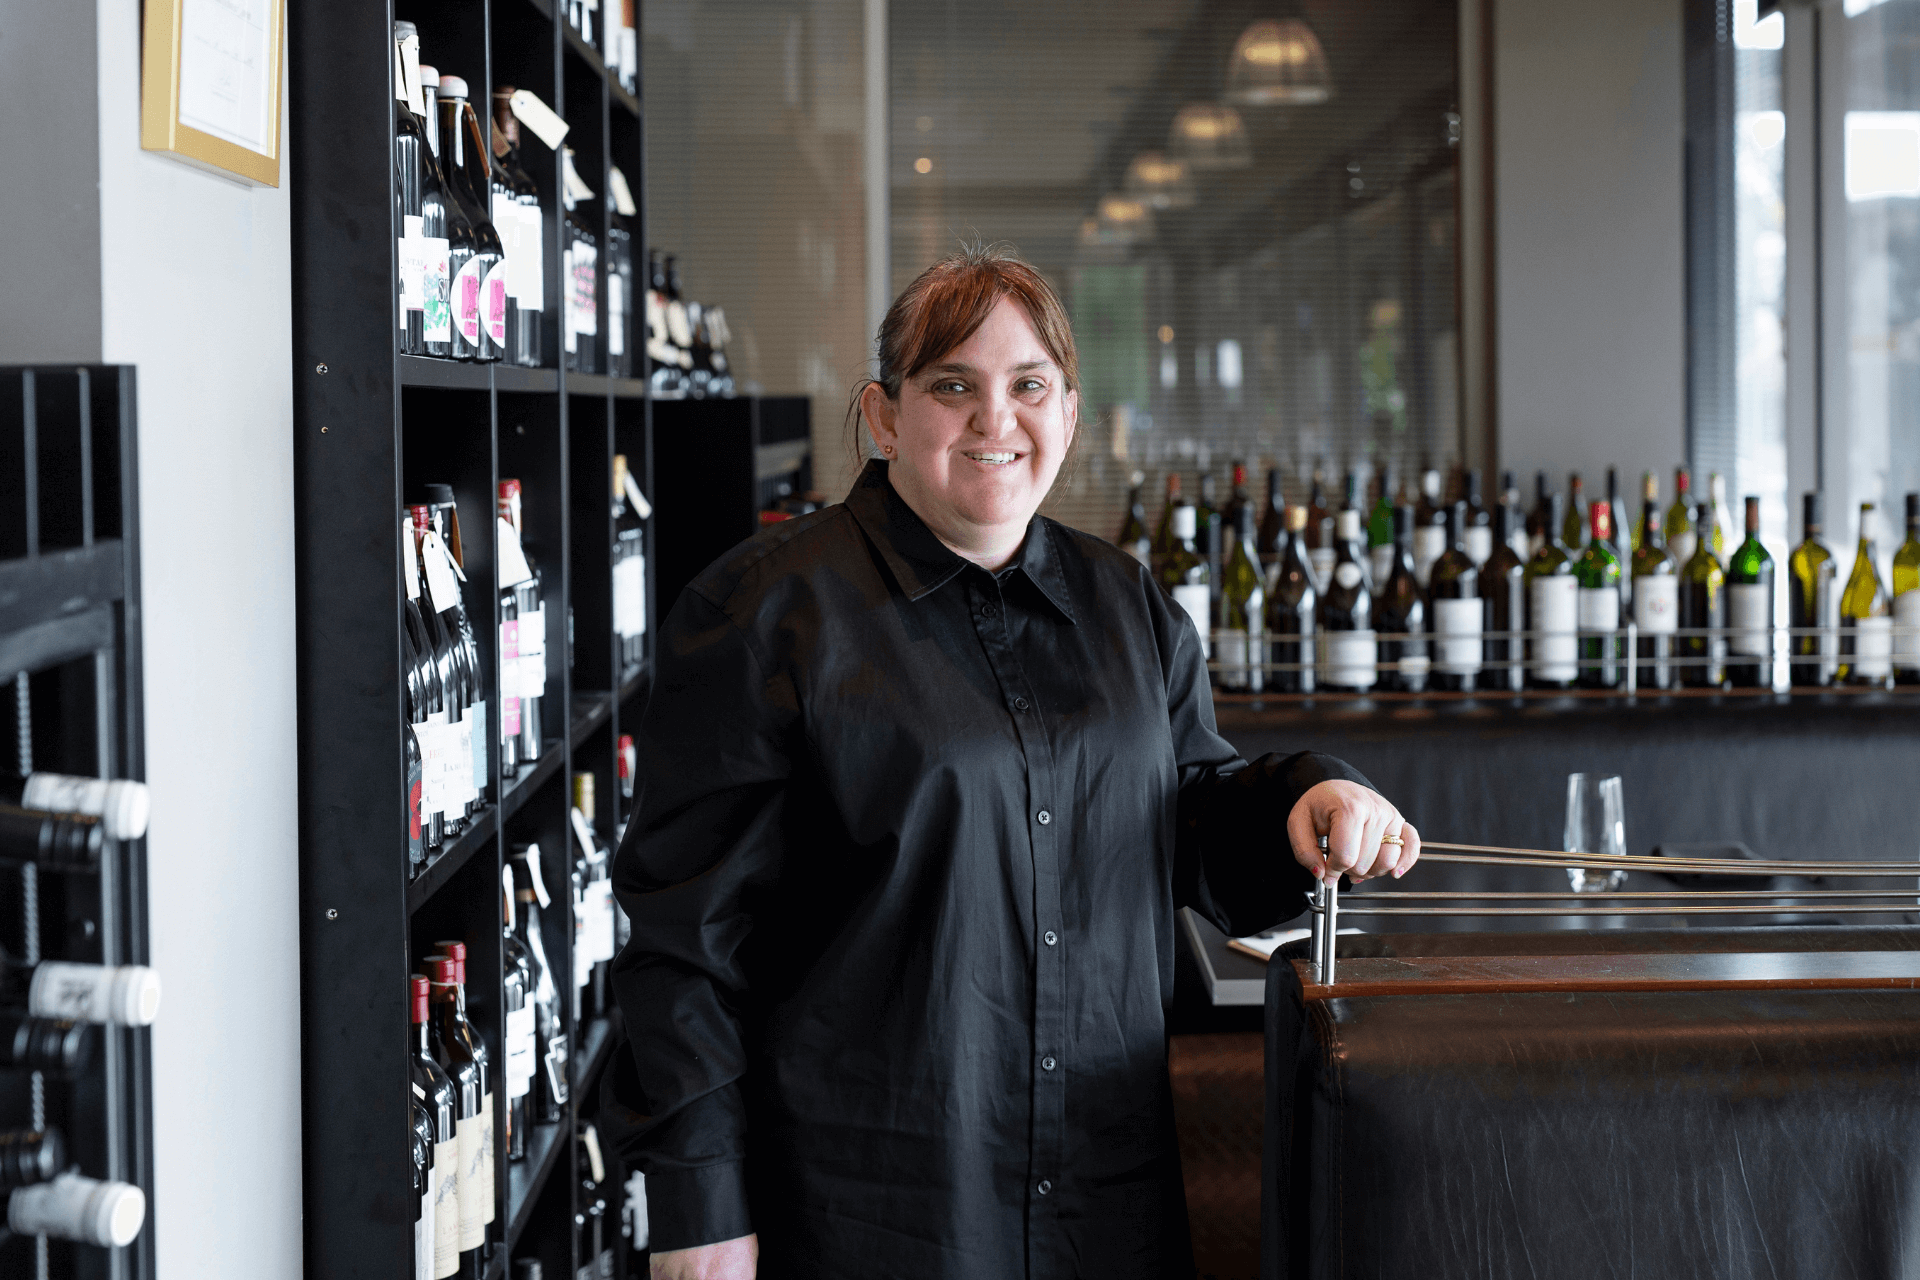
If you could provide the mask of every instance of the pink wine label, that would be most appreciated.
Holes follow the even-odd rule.
[[[478,345],[480,334],[480,307],[482,279],[481,260],[477,258],[470,258],[464,263],[453,282],[453,318],[463,339],[469,344]]]
[[[505,348],[508,307],[508,265],[504,258],[494,264],[482,281],[480,291],[480,309],[481,323],[488,338],[496,347]]]

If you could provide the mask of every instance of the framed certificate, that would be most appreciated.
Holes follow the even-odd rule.
[[[281,134],[281,74],[285,0],[146,0],[143,31],[141,144],[144,149],[168,153],[194,164],[265,186],[279,185]]]

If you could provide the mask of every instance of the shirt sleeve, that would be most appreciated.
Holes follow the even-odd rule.
[[[603,1093],[603,1120],[622,1155],[646,1172],[653,1248],[666,1251],[735,1238],[752,1232],[746,1183],[746,1122],[741,1083],[747,1060],[740,1015],[748,984],[740,958],[757,892],[773,881],[785,852],[782,822],[791,763],[795,700],[789,679],[769,672],[743,632],[714,604],[690,590],[667,618],[657,644],[657,677],[636,737],[641,791],[612,870],[615,895],[632,922],[631,939],[614,962],[611,976],[632,1049],[610,1067]]]
[[[1233,937],[1255,933],[1303,913],[1313,880],[1292,855],[1286,820],[1300,797],[1319,782],[1338,779],[1373,787],[1362,774],[1335,757],[1310,751],[1265,754],[1249,765],[1217,730],[1205,658],[1191,620],[1160,598],[1153,603],[1168,683],[1168,710],[1179,783],[1173,886],[1175,906],[1188,906]]]

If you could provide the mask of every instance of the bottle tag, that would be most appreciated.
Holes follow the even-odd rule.
[[[533,576],[525,558],[519,534],[508,520],[498,517],[496,532],[499,584],[502,589],[508,589],[530,580]]]
[[[411,1086],[415,1097],[423,1101],[426,1099],[427,1095],[425,1091],[417,1082],[413,1082]]]
[[[1651,634],[1671,634],[1678,629],[1678,578],[1671,574],[1647,574],[1634,580],[1633,613],[1637,627],[1641,632]]]
[[[536,135],[550,149],[558,149],[569,131],[569,125],[563,120],[535,94],[529,90],[519,89],[514,92],[509,101],[510,108],[516,118]]]
[[[507,932],[511,933],[517,929],[517,902],[513,872],[511,866],[507,865],[502,867],[502,880],[504,893],[504,922]]]
[[[1770,656],[1772,643],[1771,626],[1773,592],[1771,583],[1735,583],[1727,585],[1727,623],[1732,632],[1728,653],[1749,656]]]
[[[424,119],[426,112],[420,72],[420,53],[418,36],[406,36],[400,43],[401,57],[405,80],[405,96],[409,107],[415,115]]]
[[[626,179],[618,166],[611,166],[609,176],[609,187],[617,212],[624,217],[635,217],[638,211]]]
[[[513,270],[519,282],[516,292],[524,309],[533,312],[544,312],[544,258],[545,236],[543,211],[536,201],[528,201],[520,206],[521,228],[519,253],[513,260]]]
[[[458,599],[458,590],[449,558],[437,532],[430,529],[425,534],[419,551],[424,565],[428,593],[435,612],[444,612],[454,607]]]
[[[427,341],[444,342],[451,340],[450,274],[450,241],[444,237],[422,237],[423,281],[423,316],[424,336]]]
[[[592,832],[579,806],[571,806],[570,811],[572,828],[585,857],[592,859],[597,856],[597,845]]]
[[[551,899],[542,879],[542,861],[538,846],[529,844],[524,860],[535,896],[536,900],[541,908],[548,908],[551,904]]]
[[[596,195],[595,191],[585,183],[576,170],[574,160],[574,153],[570,147],[563,151],[563,181],[569,198],[576,203],[592,200]]]
[[[600,1147],[596,1127],[589,1123],[582,1126],[582,1141],[587,1153],[592,1177],[596,1184],[605,1180],[606,1170]]]
[[[638,518],[644,520],[651,517],[652,509],[633,476],[630,470],[626,473],[624,486],[626,499]]]
[[[420,596],[419,573],[419,564],[416,552],[415,532],[411,521],[403,516],[401,520],[401,535],[404,551],[404,569],[408,600],[418,600]]]

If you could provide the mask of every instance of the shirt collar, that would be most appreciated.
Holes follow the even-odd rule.
[[[970,564],[939,540],[891,485],[885,460],[870,459],[845,501],[848,508],[877,549],[909,600],[916,602],[960,575]],[[1037,515],[1031,520],[1022,548],[1010,567],[1018,569],[1069,623],[1075,623],[1065,577],[1058,560],[1058,551],[1047,521]]]

